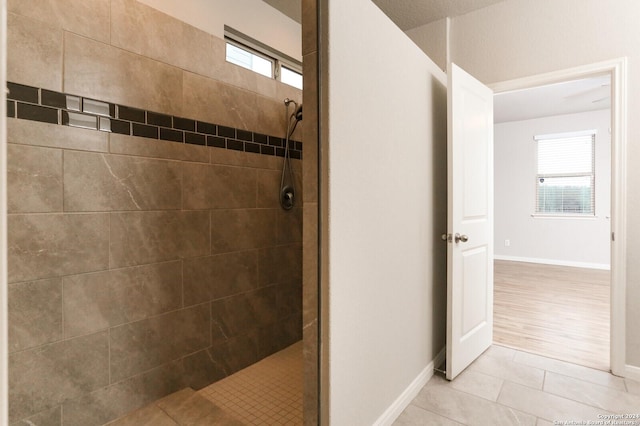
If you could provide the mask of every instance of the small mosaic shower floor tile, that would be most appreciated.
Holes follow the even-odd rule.
[[[303,425],[302,406],[303,384],[303,370],[302,341],[297,343],[199,391],[201,395],[208,399],[234,417],[249,425]]]

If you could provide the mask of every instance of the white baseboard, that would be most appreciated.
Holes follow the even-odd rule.
[[[625,365],[625,377],[636,381],[640,382],[640,367],[638,367],[630,365]]]
[[[417,396],[420,391],[433,375],[435,367],[438,367],[444,360],[446,352],[444,347],[436,356],[420,373],[402,393],[388,408],[378,419],[374,424],[374,426],[391,426],[393,423],[413,400]]]
[[[533,263],[563,266],[584,268],[606,270],[610,270],[610,264],[604,264],[584,262],[567,261],[563,260],[547,259],[538,258],[520,257],[512,256],[494,255],[494,260],[500,260],[520,262]]]

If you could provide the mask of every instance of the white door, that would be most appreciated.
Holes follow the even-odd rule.
[[[492,344],[493,313],[493,94],[490,89],[455,65],[451,64],[448,86],[448,184],[447,317],[446,378],[452,380]]]

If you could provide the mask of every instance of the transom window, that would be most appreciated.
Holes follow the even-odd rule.
[[[536,205],[536,214],[545,215],[572,215],[595,216],[595,129],[590,131],[534,136],[537,143]]]
[[[273,78],[284,83],[302,90],[302,63],[264,44],[245,35],[230,27],[225,26],[226,54],[226,61],[246,68],[269,78]]]
[[[272,60],[249,50],[245,47],[233,43],[227,40],[226,47],[226,60],[231,63],[248,69],[270,78],[274,78],[274,64]]]

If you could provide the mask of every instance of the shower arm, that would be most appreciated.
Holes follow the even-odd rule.
[[[284,103],[287,108],[287,114],[288,112],[288,108],[290,103],[294,103],[296,110],[298,106],[298,103],[295,101],[291,99],[287,98],[285,98],[284,101]],[[294,110],[295,112],[295,109]]]

